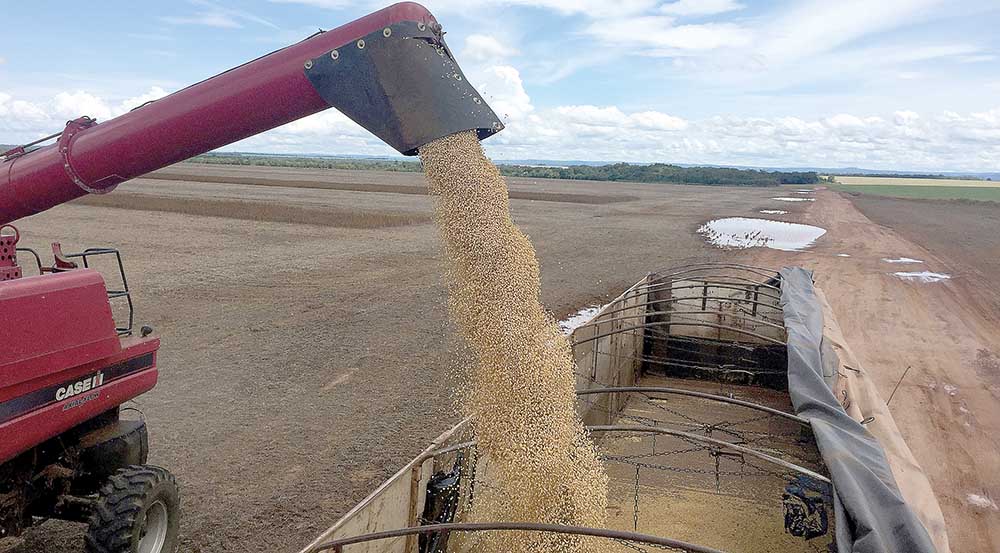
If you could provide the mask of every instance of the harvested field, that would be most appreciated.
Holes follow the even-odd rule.
[[[183,552],[297,551],[458,418],[449,395],[451,352],[439,238],[430,222],[356,228],[237,218],[241,202],[328,212],[331,219],[351,211],[420,218],[432,215],[430,196],[314,188],[142,179],[124,184],[107,199],[123,197],[116,209],[74,202],[20,222],[24,243],[44,253],[50,241],[61,241],[68,252],[99,244],[121,247],[134,291],[138,324],[151,324],[162,339],[160,385],[138,400],[151,430],[151,462],[169,467],[179,476],[184,492]],[[998,380],[1000,323],[979,296],[997,288],[995,214],[988,205],[959,202],[912,202],[815,192],[816,202],[787,203],[770,200],[794,190],[510,179],[511,189],[563,194],[630,196],[637,199],[612,203],[510,202],[514,221],[531,236],[541,264],[542,301],[558,318],[615,295],[650,270],[691,258],[744,260],[776,266],[793,262],[814,269],[856,354],[887,397],[908,365],[911,369],[890,404],[898,425],[929,477],[945,512],[953,551],[990,551],[1000,548],[1000,513],[991,507],[1000,495],[994,475],[1000,471],[1000,384]],[[706,221],[723,217],[754,217],[761,209],[790,211],[780,219],[823,227],[829,231],[805,252],[784,252],[763,248],[727,252],[708,245],[695,231]],[[425,187],[421,174],[193,166],[169,168],[184,173]],[[32,532],[17,553],[77,553],[82,541],[82,526],[50,521]],[[904,281],[891,275],[901,266],[881,261],[903,257],[924,260],[921,269],[952,274],[953,279],[931,284]],[[144,210],[152,198],[180,199],[177,209]],[[202,202],[213,207],[196,216],[183,212],[183,205]]]
[[[429,217],[421,214],[404,214],[387,212],[329,208],[321,209],[258,202],[216,199],[184,198],[143,194],[118,194],[114,195],[90,195],[77,200],[78,204],[100,207],[132,209],[178,213],[190,215],[215,216],[222,214],[227,218],[263,222],[279,222],[351,228],[379,228],[410,225],[429,221]]]
[[[1000,312],[1000,231],[1000,203],[950,201],[920,201],[863,196],[852,199],[853,206],[875,223],[890,228],[908,240],[929,249],[935,256],[945,259],[949,267],[960,275],[975,275],[973,282],[981,285],[967,291],[968,299],[981,304],[985,317],[997,317]]]
[[[333,180],[271,178],[250,175],[202,175],[195,173],[173,170],[161,170],[150,174],[145,179],[234,184],[299,188],[313,188],[327,190],[340,190],[362,192],[376,192],[402,194],[428,195],[426,187],[400,184],[385,184],[373,182],[355,182],[349,177],[343,181]],[[510,190],[509,198],[544,201],[591,204],[606,204],[634,200],[635,196],[561,193],[551,193],[527,190]],[[343,174],[360,174],[376,179],[385,177],[390,172],[330,170],[334,178],[348,176]]]
[[[328,213],[332,221],[351,211],[407,217],[431,217],[431,197],[403,193],[142,179],[126,183],[106,199],[123,198],[114,209],[75,201],[20,222],[23,243],[45,254],[51,241],[61,241],[66,252],[104,244],[122,248],[136,305],[136,323],[152,325],[162,340],[159,386],[137,400],[151,430],[151,462],[171,468],[183,486],[182,552],[296,552],[459,418],[449,393],[452,357],[440,241],[433,224],[335,226],[238,218],[242,202]],[[616,294],[650,270],[693,257],[720,259],[729,254],[705,244],[695,230],[710,218],[751,214],[774,206],[775,189],[509,179],[514,191],[636,198],[631,201],[576,203],[515,199],[510,202],[514,222],[531,237],[541,265],[542,301],[558,318]],[[426,187],[422,174],[413,174],[180,165],[169,171],[287,179]],[[51,521],[31,531],[17,553],[79,553],[83,526]],[[198,202],[210,206],[193,215],[185,211]],[[159,197],[166,210],[146,210]]]

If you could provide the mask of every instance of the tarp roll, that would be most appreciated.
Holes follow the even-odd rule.
[[[903,499],[881,445],[862,425],[847,414],[823,378],[824,355],[836,355],[831,348],[823,348],[823,312],[813,287],[812,272],[798,267],[786,267],[781,270],[781,299],[787,336],[789,394],[796,414],[809,420],[821,455],[830,473],[834,488],[837,546],[839,553],[937,553],[925,528]]]

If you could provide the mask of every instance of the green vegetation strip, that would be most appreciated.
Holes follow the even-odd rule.
[[[683,167],[665,164],[636,165],[623,163],[589,167],[585,165],[564,167],[511,165],[498,165],[503,176],[581,180],[736,186],[775,186],[783,184],[805,185],[821,182],[816,172],[775,172],[712,167]],[[354,170],[372,170],[410,172],[421,172],[420,162],[397,160],[353,159],[212,153],[192,158],[192,162],[211,164],[264,166]]]
[[[901,185],[839,185],[833,185],[834,189],[850,193],[866,194],[876,196],[904,198],[921,199],[957,199],[1000,202],[1000,187],[939,186]]]

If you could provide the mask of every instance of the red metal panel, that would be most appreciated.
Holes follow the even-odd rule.
[[[89,362],[69,367],[57,372],[48,372],[35,376],[14,385],[0,387],[0,423],[4,419],[2,406],[4,402],[72,380],[82,378],[105,368],[142,355],[151,354],[154,365],[156,360],[156,353],[160,344],[159,338],[153,337],[140,338],[136,337],[128,337],[121,340],[121,351],[114,355]]]
[[[103,278],[96,270],[84,269],[52,274],[47,274],[0,282],[0,396],[5,390],[26,381],[63,371],[118,354],[121,350]]]
[[[121,182],[326,109],[330,106],[321,98],[304,74],[304,62],[361,37],[403,20],[419,21],[429,25],[436,22],[431,14],[419,4],[406,2],[394,5],[231,70],[104,123],[87,128],[74,127],[72,137],[64,136],[57,145],[47,147],[0,165],[0,223],[9,222],[44,210],[83,195],[90,189],[108,191]]]
[[[0,425],[0,464],[35,446],[48,440],[75,426],[152,389],[156,383],[159,371],[154,367],[125,377],[97,388],[90,394],[54,403]]]

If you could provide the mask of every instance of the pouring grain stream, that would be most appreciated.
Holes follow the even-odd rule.
[[[431,194],[436,198],[435,217],[448,259],[447,279],[451,314],[473,357],[462,393],[463,408],[472,421],[481,454],[489,458],[489,483],[477,488],[470,521],[516,521],[604,527],[606,513],[608,477],[575,409],[574,365],[569,343],[540,303],[539,265],[529,238],[514,225],[510,215],[507,185],[497,169],[485,155],[473,130],[441,138],[422,147],[420,153]],[[543,552],[579,552],[589,546],[580,538],[529,533],[491,532],[476,537],[476,550],[499,553]]]

